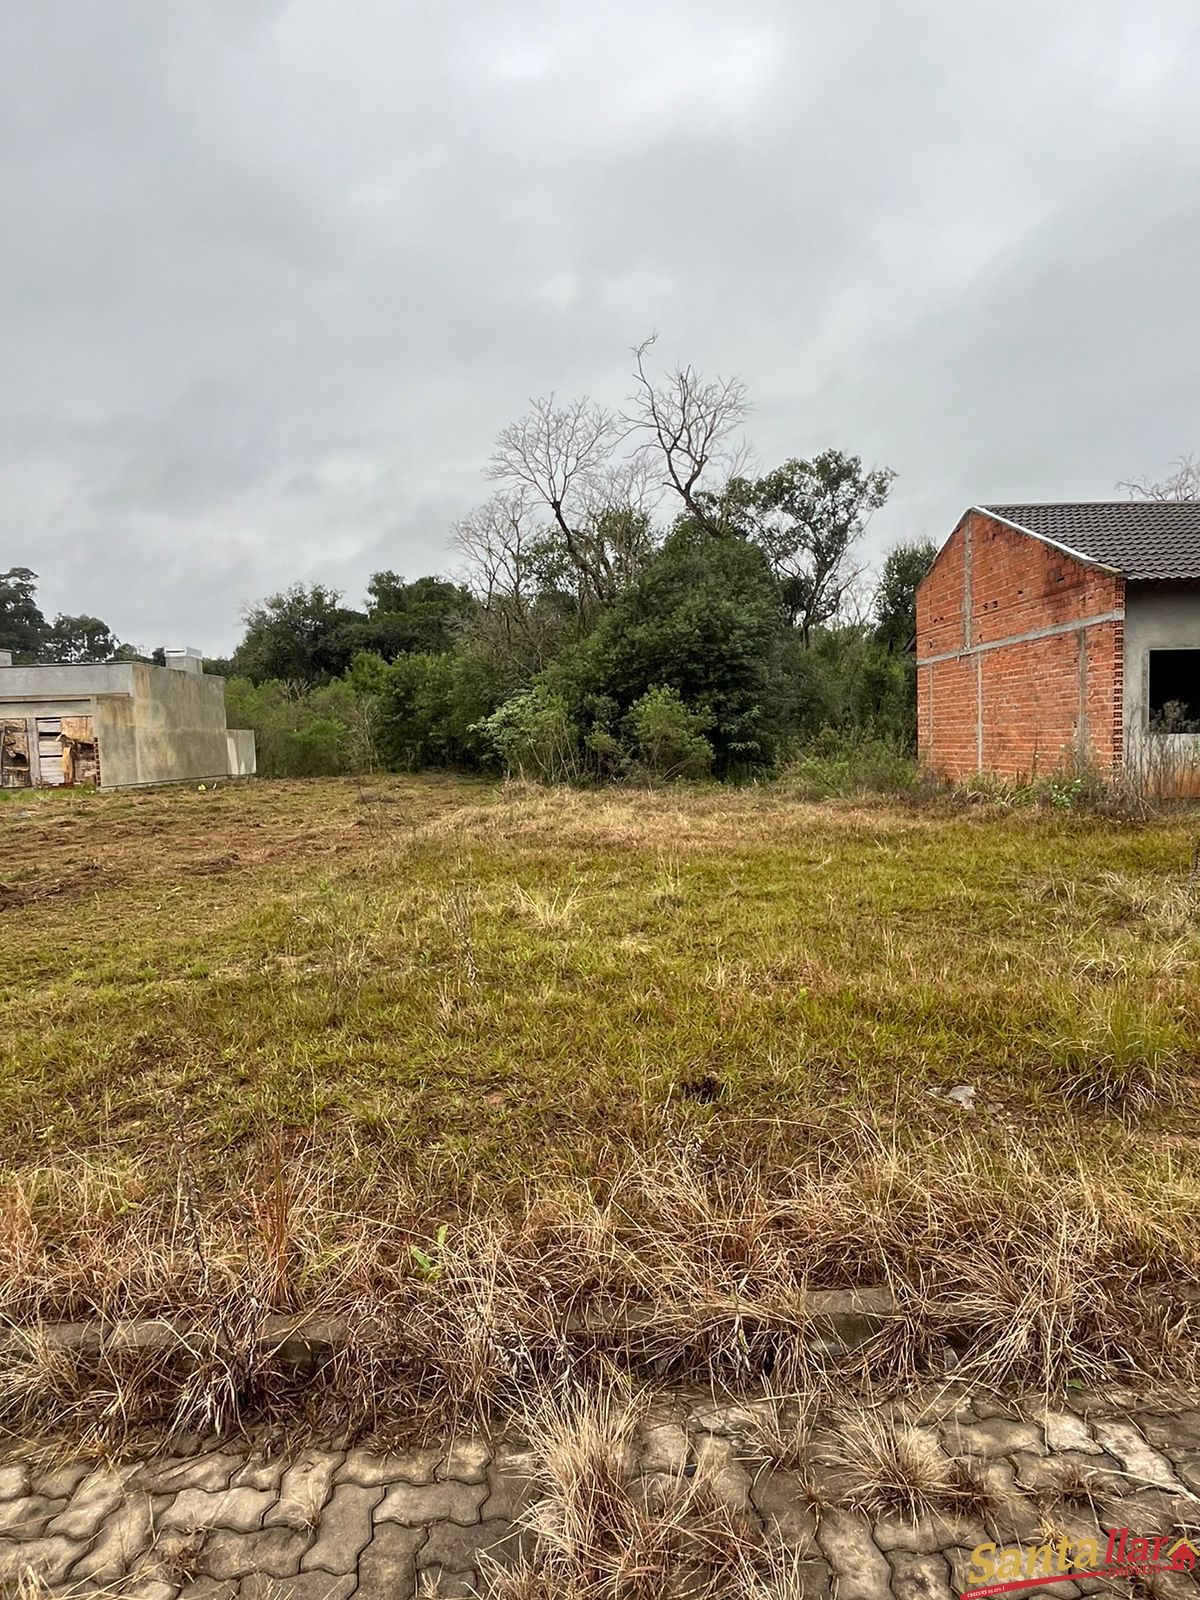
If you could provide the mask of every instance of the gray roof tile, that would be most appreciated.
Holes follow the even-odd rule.
[[[1125,501],[1107,502],[1074,502],[1043,504],[988,504],[978,508],[1116,570],[1133,580],[1200,579],[1200,501]]]

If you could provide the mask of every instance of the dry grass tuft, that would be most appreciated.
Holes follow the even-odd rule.
[[[853,1507],[875,1517],[895,1512],[914,1521],[932,1512],[980,1515],[994,1508],[996,1502],[977,1465],[968,1459],[946,1455],[934,1435],[918,1429],[899,1427],[884,1417],[866,1411],[845,1422],[837,1434],[846,1464],[855,1480],[845,1499]]]
[[[797,1396],[786,1405],[775,1399],[767,1405],[756,1407],[750,1441],[773,1466],[794,1471],[805,1471],[809,1458],[809,1444],[819,1402],[815,1391]]]
[[[526,1416],[526,1427],[535,1458],[539,1498],[521,1517],[533,1540],[533,1551],[513,1569],[493,1568],[489,1578],[497,1600],[543,1600],[570,1595],[575,1600],[653,1600],[686,1592],[699,1571],[706,1589],[747,1569],[759,1543],[751,1525],[726,1506],[705,1476],[670,1478],[651,1488],[638,1474],[634,1438],[646,1407],[625,1388],[609,1384],[588,1390],[570,1388],[551,1398],[543,1396]]]

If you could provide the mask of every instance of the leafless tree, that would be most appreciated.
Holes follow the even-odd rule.
[[[715,534],[723,531],[715,516],[713,504],[697,493],[705,470],[720,465],[724,476],[736,476],[743,468],[744,449],[733,445],[733,435],[749,411],[745,387],[738,378],[706,380],[693,366],[677,366],[660,379],[651,378],[646,369],[646,356],[657,340],[656,333],[634,348],[636,387],[622,420],[631,434],[641,436],[643,451],[661,463],[664,485],[702,525]]]
[[[572,594],[582,619],[609,602],[637,573],[656,543],[651,521],[654,497],[646,462],[638,451],[622,453],[623,431],[612,415],[586,398],[560,407],[552,395],[533,401],[526,415],[501,431],[489,468],[489,476],[522,495],[525,507],[543,506],[550,514],[550,524],[542,528],[536,545],[542,579]]]
[[[527,414],[501,431],[488,469],[491,479],[527,491],[548,508],[567,560],[581,580],[584,592],[602,602],[611,599],[617,587],[617,575],[605,539],[594,537],[598,511],[612,508],[614,492],[621,480],[615,456],[621,431],[611,414],[585,397],[560,407],[553,394],[533,401]]]
[[[465,559],[465,579],[480,604],[475,637],[503,672],[517,682],[536,672],[550,659],[561,633],[561,621],[544,602],[540,583],[542,531],[537,522],[530,493],[525,488],[497,494],[459,521],[452,531],[452,541]]]
[[[1125,491],[1131,499],[1158,501],[1200,500],[1200,462],[1192,455],[1182,455],[1170,463],[1174,471],[1161,481],[1153,482],[1145,477],[1137,479],[1120,481],[1116,487]]]

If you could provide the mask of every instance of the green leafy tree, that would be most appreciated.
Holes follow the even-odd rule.
[[[346,639],[357,647],[391,661],[406,653],[441,654],[451,650],[474,613],[475,603],[468,589],[441,577],[425,576],[408,582],[389,571],[374,574],[369,582],[366,618],[347,624]]]
[[[907,649],[916,631],[916,590],[929,570],[937,553],[937,546],[929,538],[899,545],[889,552],[884,562],[874,596],[875,639],[889,650],[902,651]]]
[[[314,585],[295,584],[246,610],[247,630],[230,663],[233,673],[259,683],[276,680],[305,690],[324,683],[346,671],[358,646],[346,634],[347,625],[363,621],[363,614],[342,607],[340,593],[316,582]]]
[[[50,628],[36,602],[37,574],[26,567],[14,567],[0,574],[0,648],[11,652],[17,664],[36,662],[43,657]]]
[[[590,637],[546,671],[543,681],[566,696],[574,715],[588,721],[588,706],[607,705],[623,716],[653,687],[675,690],[684,706],[712,720],[706,731],[718,772],[771,764],[776,751],[787,694],[780,662],[786,636],[776,586],[762,552],[744,539],[715,537],[690,517],[680,522],[641,574],[602,617]]]
[[[45,651],[50,659],[70,663],[106,662],[115,659],[120,646],[110,627],[97,617],[85,615],[73,616],[58,614],[48,632]]]
[[[849,585],[858,572],[849,559],[872,514],[885,503],[894,475],[889,469],[863,469],[861,458],[828,448],[810,460],[792,459],[770,473],[753,480],[734,478],[714,502],[714,520],[727,529],[746,533],[763,551],[777,580],[786,615],[807,646],[815,629],[837,617]]]

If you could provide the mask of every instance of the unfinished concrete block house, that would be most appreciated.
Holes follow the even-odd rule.
[[[78,784],[115,788],[248,775],[255,771],[254,734],[246,730],[227,729],[223,679],[203,673],[199,650],[168,651],[166,667],[139,662],[13,666],[9,657],[0,653],[0,788],[54,787]]]
[[[938,776],[955,779],[979,772],[1018,777],[1083,765],[1110,774],[1123,767],[1171,772],[1181,788],[1194,789],[1200,772],[1200,502],[1114,502],[978,505],[967,510],[939,554],[917,593],[918,744],[923,763]]]

